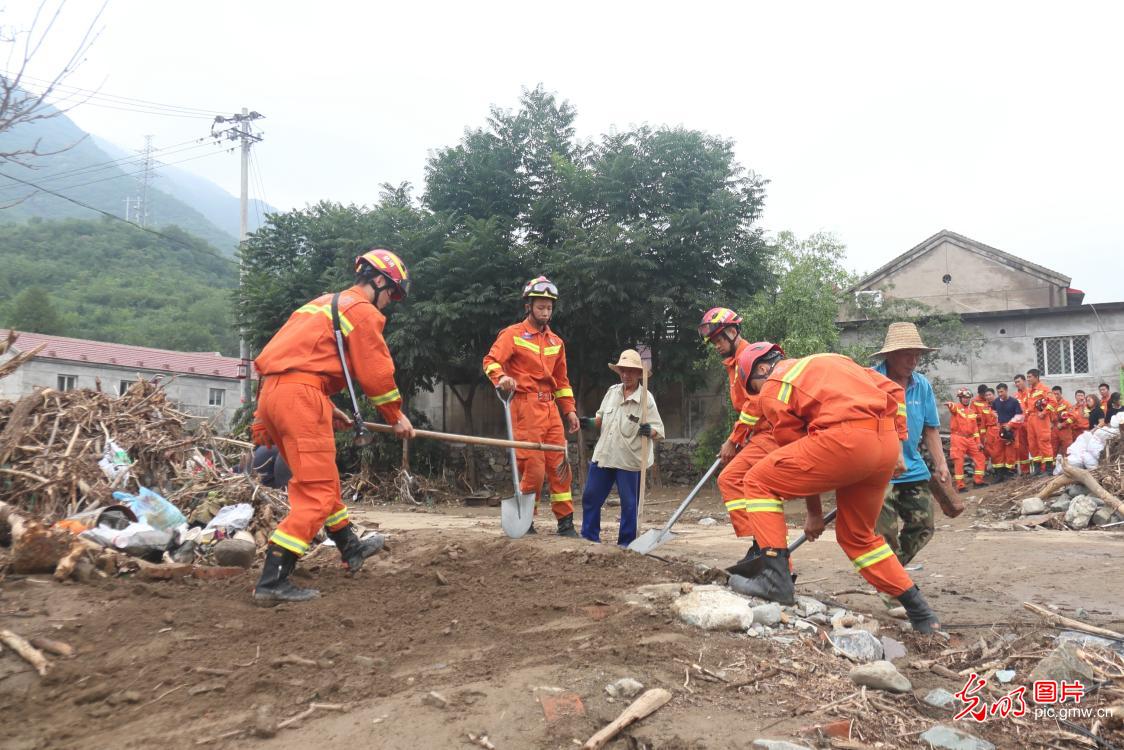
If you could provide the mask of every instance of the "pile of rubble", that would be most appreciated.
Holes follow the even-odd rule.
[[[163,385],[139,379],[122,394],[112,395],[96,390],[57,391],[42,387],[14,402],[0,400],[0,544],[11,547],[11,566],[16,573],[53,572],[59,580],[140,569],[155,577],[190,574],[197,566],[230,565],[248,567],[265,541],[265,533],[288,508],[285,492],[263,487],[252,474],[235,470],[245,461],[249,444],[214,435],[206,423],[188,427],[195,420],[170,403]],[[0,367],[0,378],[15,370],[27,357],[10,360]],[[0,341],[0,353],[11,344]]]
[[[1066,528],[1078,530],[1124,528],[1124,504],[1118,497],[1121,485],[1121,472],[1117,466],[1103,465],[1092,471],[1075,467],[1063,461],[1062,473],[1029,490],[1021,488],[1014,496],[1007,496],[1011,515],[1020,525],[1061,529]]]
[[[877,618],[846,609],[826,595],[802,596],[790,607],[743,596],[725,586],[672,583],[643,586],[632,595],[631,604],[652,609],[668,608],[681,622],[701,629],[738,632],[762,641],[767,653],[746,649],[743,659],[711,666],[683,661],[684,687],[708,683],[729,691],[753,691],[787,696],[773,723],[807,716],[807,725],[793,732],[808,743],[797,744],[791,739],[757,739],[752,748],[803,750],[815,746],[854,748],[917,746],[982,750],[1004,747],[1117,746],[1124,737],[1124,636],[1032,604],[1024,605],[1061,633],[1034,626],[995,627],[978,635],[922,636],[911,632],[908,623],[891,617]],[[1064,701],[1039,686],[1081,683]]]

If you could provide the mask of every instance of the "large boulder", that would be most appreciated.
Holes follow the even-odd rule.
[[[1066,642],[1056,648],[1036,665],[1029,678],[1029,682],[1044,681],[1073,681],[1078,680],[1087,686],[1091,685],[1095,679],[1092,667],[1080,658],[1078,646],[1071,642]]]
[[[673,611],[684,623],[707,630],[730,631],[745,631],[753,625],[754,615],[746,598],[735,593],[723,586],[707,585],[696,587],[689,593],[679,597],[672,604]]]
[[[1074,499],[1066,513],[1065,518],[1065,523],[1074,529],[1083,529],[1087,527],[1098,507],[1096,502],[1093,498],[1086,495],[1082,495]]]
[[[1045,512],[1046,508],[1044,501],[1039,497],[1030,497],[1022,500],[1021,515],[1037,515]]]
[[[904,693],[912,690],[912,684],[906,677],[899,672],[891,662],[881,660],[855,666],[849,673],[850,679],[857,685],[898,693]]]
[[[851,660],[861,664],[881,660],[884,655],[882,643],[878,638],[866,630],[848,629],[837,629],[829,633],[829,639],[836,652]]]

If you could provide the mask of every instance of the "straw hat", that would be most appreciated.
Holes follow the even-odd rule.
[[[927,346],[923,343],[916,325],[910,322],[894,322],[889,325],[882,350],[878,352],[873,356],[883,356],[894,351],[907,350],[915,350],[923,352],[934,352],[939,350]]]
[[[626,349],[621,354],[617,363],[611,363],[607,366],[615,372],[619,374],[622,367],[638,369],[646,369],[644,364],[638,351],[631,349]]]

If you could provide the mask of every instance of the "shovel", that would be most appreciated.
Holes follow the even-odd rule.
[[[699,492],[721,465],[721,459],[715,461],[702,478],[672,515],[663,528],[650,530],[641,535],[628,545],[628,549],[643,555],[647,555],[665,543],[676,537],[670,530],[693,501]]]
[[[513,446],[510,450],[510,459],[512,471],[515,496],[501,500],[501,526],[505,534],[510,538],[517,539],[526,534],[532,524],[535,505],[535,495],[522,493],[520,489],[520,480],[515,449]],[[511,415],[510,404],[515,392],[507,392],[497,388],[496,393],[503,406],[508,439],[514,442],[514,434]]]

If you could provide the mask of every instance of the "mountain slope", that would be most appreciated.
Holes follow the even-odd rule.
[[[37,145],[39,152],[50,154],[28,160],[32,169],[8,162],[0,165],[0,175],[7,174],[39,185],[117,216],[125,217],[126,199],[134,200],[141,190],[138,178],[143,168],[135,154],[127,154],[131,161],[118,161],[122,154],[110,155],[63,113],[55,117],[26,124],[0,134],[0,153]],[[236,237],[220,228],[199,211],[166,191],[161,179],[157,177],[149,187],[149,227],[175,225],[203,239],[226,254],[231,254],[237,245]],[[0,176],[0,221],[22,221],[32,217],[49,219],[70,218],[90,218],[94,212],[44,192],[39,192]],[[207,144],[185,144],[182,151],[166,155],[169,162],[218,152],[218,147]],[[233,220],[237,224],[237,208]]]

